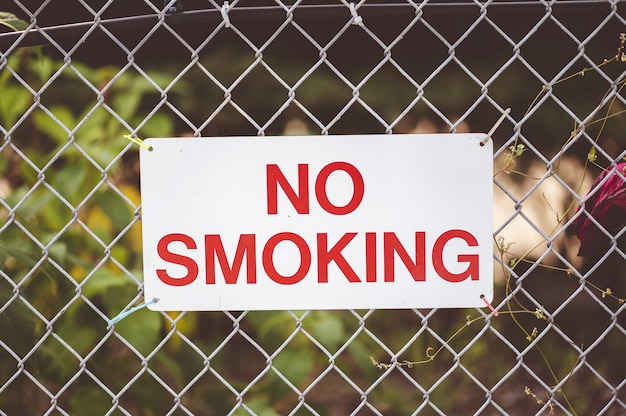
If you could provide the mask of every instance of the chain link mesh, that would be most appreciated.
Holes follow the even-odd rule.
[[[609,224],[591,208],[611,182],[624,189],[624,73],[624,3],[616,0],[599,1],[321,2],[170,1],[166,3],[76,0],[70,7],[57,1],[10,0],[0,7],[23,21],[24,30],[5,18],[0,35],[0,328],[0,414],[214,415],[221,414],[593,414],[616,415],[626,413],[624,300],[626,293],[623,208]],[[388,310],[161,313],[140,310],[107,329],[109,319],[143,301],[137,147],[125,137],[436,132],[487,131],[509,106],[512,110],[494,136],[494,246],[497,317],[488,310]],[[583,219],[596,231],[590,256],[578,257],[579,238],[568,233]],[[413,155],[414,159],[438,157],[445,167],[445,155]]]

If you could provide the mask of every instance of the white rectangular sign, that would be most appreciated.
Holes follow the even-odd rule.
[[[249,310],[485,307],[482,297],[491,302],[493,294],[492,255],[492,143],[482,134],[432,134],[420,135],[182,138],[149,139],[144,142],[152,148],[140,150],[145,298],[159,300],[149,307],[154,310]]]

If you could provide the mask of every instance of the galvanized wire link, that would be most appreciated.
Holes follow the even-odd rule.
[[[623,0],[439,2],[417,1],[263,2],[252,6],[242,1],[164,2],[77,1],[71,10],[58,1],[8,0],[0,8],[22,20],[23,32],[12,32],[13,20],[0,16],[0,414],[179,414],[194,415],[217,414],[623,414],[626,410],[626,368],[621,357],[625,339],[625,226],[604,219],[594,205],[613,177],[623,180],[625,114],[624,5]],[[494,246],[496,297],[481,310],[250,311],[161,313],[144,308],[158,299],[144,299],[141,265],[141,214],[136,137],[454,132],[486,131],[494,142]],[[581,241],[569,232],[582,221],[598,239],[596,256],[585,261],[576,255]],[[446,163],[445,155],[397,155],[414,159],[439,158],[445,174],[462,175]],[[592,188],[593,179],[605,170],[609,175]],[[436,203],[436,197],[425,195],[425,203]]]

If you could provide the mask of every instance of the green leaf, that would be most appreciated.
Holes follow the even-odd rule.
[[[312,369],[314,364],[313,359],[313,355],[309,350],[303,349],[297,350],[286,350],[280,353],[277,357],[273,359],[273,365],[292,383],[297,386],[302,382]],[[278,376],[272,373],[277,378],[277,382],[284,386],[284,381],[278,379]]]
[[[129,284],[129,280],[123,275],[117,274],[109,270],[101,268],[91,276],[82,288],[82,294],[90,299],[95,296],[104,294],[108,289],[116,287],[123,287]]]
[[[142,94],[140,90],[134,88],[123,92],[124,93],[119,92],[114,96],[113,103],[113,107],[117,114],[123,119],[128,120],[132,118],[136,113],[142,98]]]
[[[67,245],[63,242],[60,241],[53,244],[48,250],[50,257],[54,259],[57,263],[64,264],[67,257],[68,250]]]
[[[136,311],[119,322],[115,324],[115,330],[137,349],[142,355],[148,355],[157,345],[159,341],[159,333],[162,323],[161,315],[157,312],[151,311],[147,308],[143,308]]]
[[[58,143],[66,143],[68,139],[68,130],[70,130],[76,125],[75,118],[68,107],[58,106],[51,106],[49,109],[51,114],[55,115],[56,119],[51,118],[48,114],[41,112],[34,113],[33,119],[37,128],[46,133]]]
[[[29,25],[29,23],[25,21],[20,19],[15,15],[11,13],[7,12],[0,12],[0,25],[8,28],[14,31],[21,31],[27,29]]]
[[[54,185],[57,191],[63,195],[67,199],[72,202],[78,201],[85,196],[81,193],[81,189],[86,179],[88,171],[83,163],[74,163],[63,167],[63,168],[57,175]],[[87,192],[83,190],[83,194]]]
[[[133,220],[133,213],[127,203],[116,193],[110,190],[108,190],[94,197],[94,201],[117,228],[124,228]]]
[[[355,339],[348,345],[348,349],[354,361],[363,372],[369,376],[374,377],[379,371],[371,362],[370,357],[371,353],[371,349],[367,348],[361,340]]]
[[[336,350],[337,348],[345,338],[345,332],[343,323],[337,315],[322,311],[320,314],[319,319],[312,324],[312,332],[317,340],[321,342],[325,346],[332,352]]]
[[[2,86],[2,94],[0,94],[0,119],[5,126],[12,126],[15,122],[24,112],[28,106],[33,101],[33,97],[26,89],[7,85],[8,86]]]
[[[171,117],[169,117],[163,114],[154,114],[150,119],[142,128],[141,131],[144,137],[168,137],[172,135],[174,128],[174,123]]]

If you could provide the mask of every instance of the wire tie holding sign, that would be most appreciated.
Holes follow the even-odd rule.
[[[152,151],[153,149],[153,147],[146,144],[144,141],[137,137],[133,137],[132,135],[128,134],[123,136],[125,137],[124,138],[148,150],[148,151]]]
[[[363,24],[363,20],[361,16],[359,16],[356,10],[356,7],[353,1],[349,4],[350,10],[350,12],[352,16],[352,25],[361,25]]]
[[[229,28],[232,26],[231,25],[228,13],[230,9],[229,2],[225,1],[222,6],[220,10],[225,27],[225,28]]]
[[[506,117],[510,114],[511,110],[511,108],[507,108],[505,111],[490,130],[487,134],[485,138],[480,142],[480,145],[483,146],[487,143],[489,139],[491,139],[496,130],[502,123]]]
[[[153,298],[153,299],[119,314],[108,322],[107,329],[109,329],[114,325],[135,312],[159,301],[159,298]]]
[[[499,312],[493,307],[489,301],[485,296],[486,295],[481,294],[480,297],[493,314],[494,316],[498,316]]]

